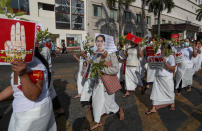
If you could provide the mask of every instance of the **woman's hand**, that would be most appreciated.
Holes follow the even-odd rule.
[[[166,66],[169,71],[174,72],[175,72],[176,65],[174,66],[170,66],[167,62],[166,58],[163,58],[163,62],[165,66]]]
[[[103,51],[105,52],[101,55],[101,59],[105,59],[107,56],[108,52],[107,51]]]
[[[166,58],[163,58],[163,63],[166,64],[167,62]]]
[[[12,68],[13,72],[14,72],[18,75],[20,75],[18,76],[22,75],[26,73],[27,66],[25,62],[21,61],[16,61],[16,60],[11,63],[12,64]]]

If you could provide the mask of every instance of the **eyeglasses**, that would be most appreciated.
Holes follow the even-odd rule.
[[[101,40],[97,40],[96,43],[100,43],[99,42],[103,43],[105,41]]]

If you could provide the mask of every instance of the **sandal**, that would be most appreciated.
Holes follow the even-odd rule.
[[[171,111],[175,111],[175,107],[171,107],[170,110]]]
[[[122,97],[125,98],[129,96],[130,94],[131,93],[127,91]]]
[[[131,95],[129,94],[125,94],[121,97],[125,98]]]
[[[191,92],[191,86],[189,86],[186,88],[186,92]]]
[[[91,129],[91,131],[99,127],[103,126],[102,123],[98,123],[96,124],[92,127],[91,127],[90,131]]]
[[[81,94],[79,94],[73,97],[74,99],[81,98]]]
[[[170,111],[175,111],[175,105],[173,104],[171,104],[170,109]]]
[[[157,112],[149,111],[144,113],[147,115],[150,115],[155,113]]]

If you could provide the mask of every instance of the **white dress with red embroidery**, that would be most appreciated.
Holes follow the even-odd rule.
[[[8,131],[57,131],[54,115],[53,113],[52,102],[49,96],[48,82],[47,71],[45,67],[38,58],[34,57],[32,62],[27,64],[27,72],[29,72],[30,79],[31,79],[33,83],[36,83],[38,79],[39,80],[43,80],[43,88],[38,100],[34,101],[32,101],[27,98],[23,95],[22,88],[20,84],[20,80],[18,77],[18,85],[14,85],[13,80],[14,73],[11,74],[11,85],[13,89],[14,93],[13,94],[14,98],[13,105],[13,111],[9,125],[9,127]]]

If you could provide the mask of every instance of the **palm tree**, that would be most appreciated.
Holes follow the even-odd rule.
[[[196,10],[197,16],[196,15],[196,20],[201,21],[202,17],[202,4],[199,6],[200,8]]]
[[[135,0],[107,0],[107,4],[109,8],[116,8],[116,2],[118,5],[118,18],[119,32],[119,38],[124,34],[123,25],[123,14],[124,10],[127,10],[128,8],[131,4],[131,3],[137,1]]]
[[[113,36],[115,39],[117,35],[118,37],[118,31],[116,23],[114,19],[110,18],[109,12],[108,14],[106,7],[105,9],[104,5],[101,6],[103,6],[103,10],[105,15],[105,18],[100,19],[97,21],[95,25],[96,25],[96,27],[102,26],[100,28],[100,32],[104,34],[107,34]]]
[[[175,6],[173,0],[148,0],[147,3],[147,4],[149,7],[149,12],[153,12],[155,16],[158,16],[158,35],[160,38],[160,25],[161,15],[163,10],[167,10],[167,13],[170,13],[172,9]]]
[[[144,23],[146,23],[145,19],[146,17],[145,12],[146,0],[141,0],[142,2],[141,6],[142,12],[142,35],[144,38],[145,34],[145,28],[146,24]]]

